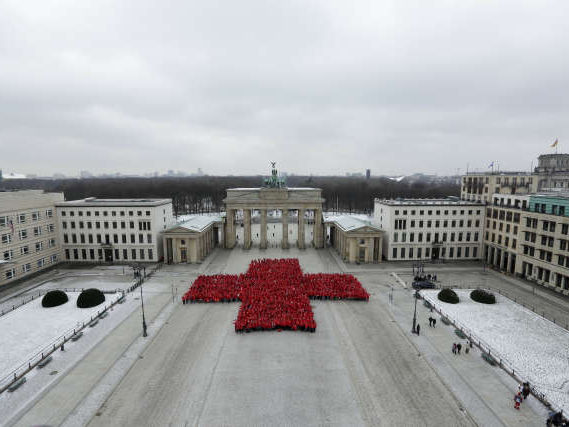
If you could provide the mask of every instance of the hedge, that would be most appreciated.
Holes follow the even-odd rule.
[[[487,291],[480,289],[475,289],[477,290],[473,290],[470,294],[470,298],[475,301],[480,303],[487,304],[495,304],[496,300],[495,295]]]
[[[100,290],[93,288],[82,291],[77,300],[77,307],[82,308],[89,308],[97,306],[105,301],[105,296]]]
[[[54,307],[62,305],[68,302],[68,297],[64,291],[58,290],[53,290],[46,293],[42,299],[42,306],[46,308]]]
[[[438,299],[441,301],[448,303],[454,304],[459,303],[459,298],[457,294],[451,289],[447,288],[441,290],[438,294]]]

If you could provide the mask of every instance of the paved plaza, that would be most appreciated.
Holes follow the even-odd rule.
[[[418,337],[410,333],[413,308],[412,292],[408,288],[410,266],[392,263],[376,265],[345,265],[332,250],[282,250],[277,248],[244,250],[237,248],[233,250],[216,249],[201,265],[167,265],[144,285],[149,291],[145,301],[149,338],[140,338],[140,311],[135,311],[103,339],[87,355],[24,407],[8,424],[23,426],[39,424],[72,426],[255,425],[485,425],[543,425],[547,413],[542,404],[533,398],[523,404],[520,411],[513,410],[513,396],[518,384],[500,369],[486,364],[475,349],[467,356],[456,357],[449,351],[455,336],[452,329],[439,323],[436,329],[428,328],[427,317],[431,314],[421,304],[418,308],[422,334]],[[370,301],[311,301],[317,326],[316,332],[273,331],[236,334],[233,325],[240,303],[196,304],[181,305],[179,297],[199,274],[232,274],[244,272],[252,259],[297,257],[304,273],[351,271],[370,293]],[[515,294],[540,308],[557,311],[559,316],[567,315],[567,304],[557,296],[492,272],[483,272],[480,263],[426,266],[435,270],[443,284],[482,282]],[[172,303],[172,288],[178,296]]]

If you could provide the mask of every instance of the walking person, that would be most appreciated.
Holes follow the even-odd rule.
[[[520,405],[522,401],[522,397],[520,392],[519,392],[515,395],[514,400],[515,404],[514,405],[515,409],[518,410],[520,409]]]
[[[457,346],[457,352],[459,356],[460,354],[460,352],[462,347],[461,343],[458,343]]]
[[[436,318],[433,318],[433,328],[437,327],[436,326]]]
[[[457,347],[456,343],[453,343],[452,349],[452,353],[455,354],[456,354]]]
[[[421,325],[417,324],[416,329],[417,335],[420,335],[420,326]]]
[[[429,322],[429,326],[432,327],[432,319],[433,321],[432,317],[430,317],[428,318]]]

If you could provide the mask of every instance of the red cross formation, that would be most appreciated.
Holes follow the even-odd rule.
[[[265,259],[252,261],[246,273],[238,275],[221,275],[199,276],[182,298],[184,304],[194,302],[223,302],[242,301],[235,323],[235,332],[247,332],[257,330],[284,329],[299,330],[315,332],[316,324],[310,304],[310,299],[334,299],[369,300],[369,295],[356,278],[348,274],[303,274],[298,259],[289,259]]]

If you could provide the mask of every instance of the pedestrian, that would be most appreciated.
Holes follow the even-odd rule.
[[[436,326],[436,318],[433,318],[433,328],[437,327]]]
[[[421,325],[417,324],[416,329],[417,335],[420,335],[420,326]]]
[[[460,354],[460,352],[462,347],[461,343],[458,343],[457,346],[457,352],[459,356]]]
[[[429,322],[429,326],[432,327],[432,317],[430,317],[428,318]]]
[[[456,343],[453,343],[452,349],[452,353],[455,354],[456,354],[457,347]]]
[[[64,343],[62,343],[61,347],[61,351],[64,351]]]
[[[515,409],[519,410],[520,409],[520,405],[522,400],[522,397],[520,392],[519,392],[515,395],[514,400],[515,404],[514,405]]]
[[[524,400],[527,399],[530,393],[530,389],[529,382],[524,382],[523,384],[522,391],[522,395]]]

